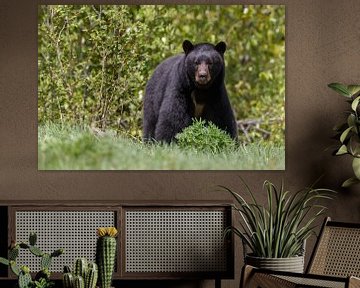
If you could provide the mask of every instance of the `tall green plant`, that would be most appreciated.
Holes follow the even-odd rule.
[[[242,180],[245,186],[247,194],[251,197],[251,202],[246,201],[241,195],[224,186],[219,186],[230,193],[234,198],[236,202],[233,207],[240,214],[239,228],[234,226],[227,229],[226,233],[233,232],[242,239],[244,244],[248,246],[252,252],[253,256],[271,258],[285,258],[300,255],[305,240],[313,233],[316,226],[314,222],[318,217],[324,213],[326,207],[318,204],[318,200],[325,199],[331,199],[331,195],[334,191],[327,189],[323,189],[305,188],[293,194],[289,191],[285,191],[283,184],[278,188],[268,180],[264,181],[264,188],[267,194],[267,201],[266,206],[261,205],[256,199],[248,185]]]
[[[342,186],[345,187],[360,183],[360,103],[360,85],[346,85],[338,83],[332,83],[327,86],[346,98],[351,107],[348,112],[348,116],[346,122],[342,123],[334,128],[337,134],[337,138],[338,138],[340,142],[340,146],[334,151],[334,155],[340,156],[348,154],[353,157],[352,166],[354,173],[354,177],[352,177],[343,182]]]
[[[114,271],[114,267],[116,255],[116,249],[117,243],[116,239],[118,232],[115,227],[101,227],[97,229],[97,233],[98,237],[96,247],[96,259],[99,271],[99,288],[110,288],[111,286],[112,276]]]

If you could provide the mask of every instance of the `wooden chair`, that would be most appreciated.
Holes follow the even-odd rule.
[[[240,287],[245,288],[268,288],[283,287],[287,288],[294,287],[315,287],[344,288],[351,288],[360,287],[360,248],[360,223],[351,223],[333,222],[330,218],[326,218],[323,225],[305,274],[286,272],[282,272],[260,269],[247,265],[243,268]]]

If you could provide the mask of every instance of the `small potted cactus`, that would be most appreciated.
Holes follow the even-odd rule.
[[[50,266],[53,258],[59,256],[63,254],[63,249],[58,249],[53,252],[49,254],[44,252],[36,245],[37,237],[36,233],[30,233],[29,239],[29,243],[19,242],[20,243],[12,242],[8,252],[8,259],[0,257],[0,263],[10,266],[11,271],[18,277],[18,288],[27,288],[31,287],[40,288],[45,288],[52,287],[54,283],[50,279]],[[27,265],[19,266],[16,262],[16,260],[19,255],[20,248],[28,251],[41,259],[40,262],[41,270],[35,275],[35,279],[33,280],[30,273],[30,269]]]
[[[98,269],[97,264],[92,262],[88,263],[87,259],[83,258],[78,258],[75,262],[74,266],[74,270],[72,273],[70,267],[66,266],[64,267],[63,280],[63,288],[95,288],[97,283],[98,275]]]
[[[96,248],[96,261],[98,266],[99,272],[99,288],[111,288],[112,277],[114,270],[115,261],[116,255],[116,245],[117,247],[116,237],[118,233],[117,229],[114,227],[101,227],[97,229],[97,236],[98,236]]]

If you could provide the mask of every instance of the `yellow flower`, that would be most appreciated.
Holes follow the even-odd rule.
[[[100,237],[108,236],[112,237],[116,237],[118,233],[117,229],[114,227],[99,227],[97,230],[97,236]]]

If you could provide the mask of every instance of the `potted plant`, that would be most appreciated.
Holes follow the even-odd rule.
[[[116,239],[118,232],[115,227],[101,227],[97,229],[97,236],[98,236],[96,248],[96,261],[98,266],[99,272],[99,288],[111,288],[112,276],[114,271],[114,267],[116,258],[116,249],[117,243]]]
[[[346,180],[342,185],[343,187],[347,187],[354,184],[360,183],[360,108],[359,104],[360,100],[360,85],[346,85],[338,83],[332,83],[328,85],[328,86],[339,94],[347,98],[347,102],[350,104],[351,108],[348,112],[348,116],[346,122],[342,123],[334,128],[337,133],[336,138],[339,138],[340,144],[334,152],[334,155],[351,155],[353,159],[352,163],[352,167],[354,172],[354,176]]]
[[[64,266],[64,272],[62,277],[63,283],[63,288],[95,288],[97,283],[98,275],[98,268],[97,264],[93,262],[89,262],[86,258],[77,258],[74,264],[73,272],[69,266]]]
[[[253,193],[243,180],[247,193],[252,201],[247,201],[241,195],[226,187],[220,186],[233,196],[236,202],[233,207],[240,215],[239,227],[229,227],[226,232],[231,232],[240,237],[245,248],[244,253],[245,263],[256,267],[283,271],[298,272],[302,273],[304,266],[304,248],[305,242],[314,231],[315,225],[315,220],[325,212],[325,207],[316,203],[321,199],[331,199],[331,195],[334,191],[326,189],[305,188],[295,193],[290,193],[290,191],[285,191],[283,183],[279,189],[269,181],[265,181],[264,185],[267,195],[267,201],[266,206],[260,204],[256,199]],[[250,249],[250,253],[246,252]]]
[[[15,242],[11,243],[8,253],[8,259],[0,257],[0,263],[5,265],[10,266],[11,271],[18,277],[18,288],[49,288],[55,285],[50,279],[50,267],[53,258],[62,255],[64,251],[63,249],[58,249],[50,253],[45,253],[36,245],[37,241],[37,237],[36,233],[30,233],[29,238],[29,243],[21,242],[17,243]],[[41,270],[36,274],[33,280],[30,272],[30,268],[25,265],[20,265],[16,262],[20,252],[20,249],[27,250],[35,256],[40,258],[40,266]]]

